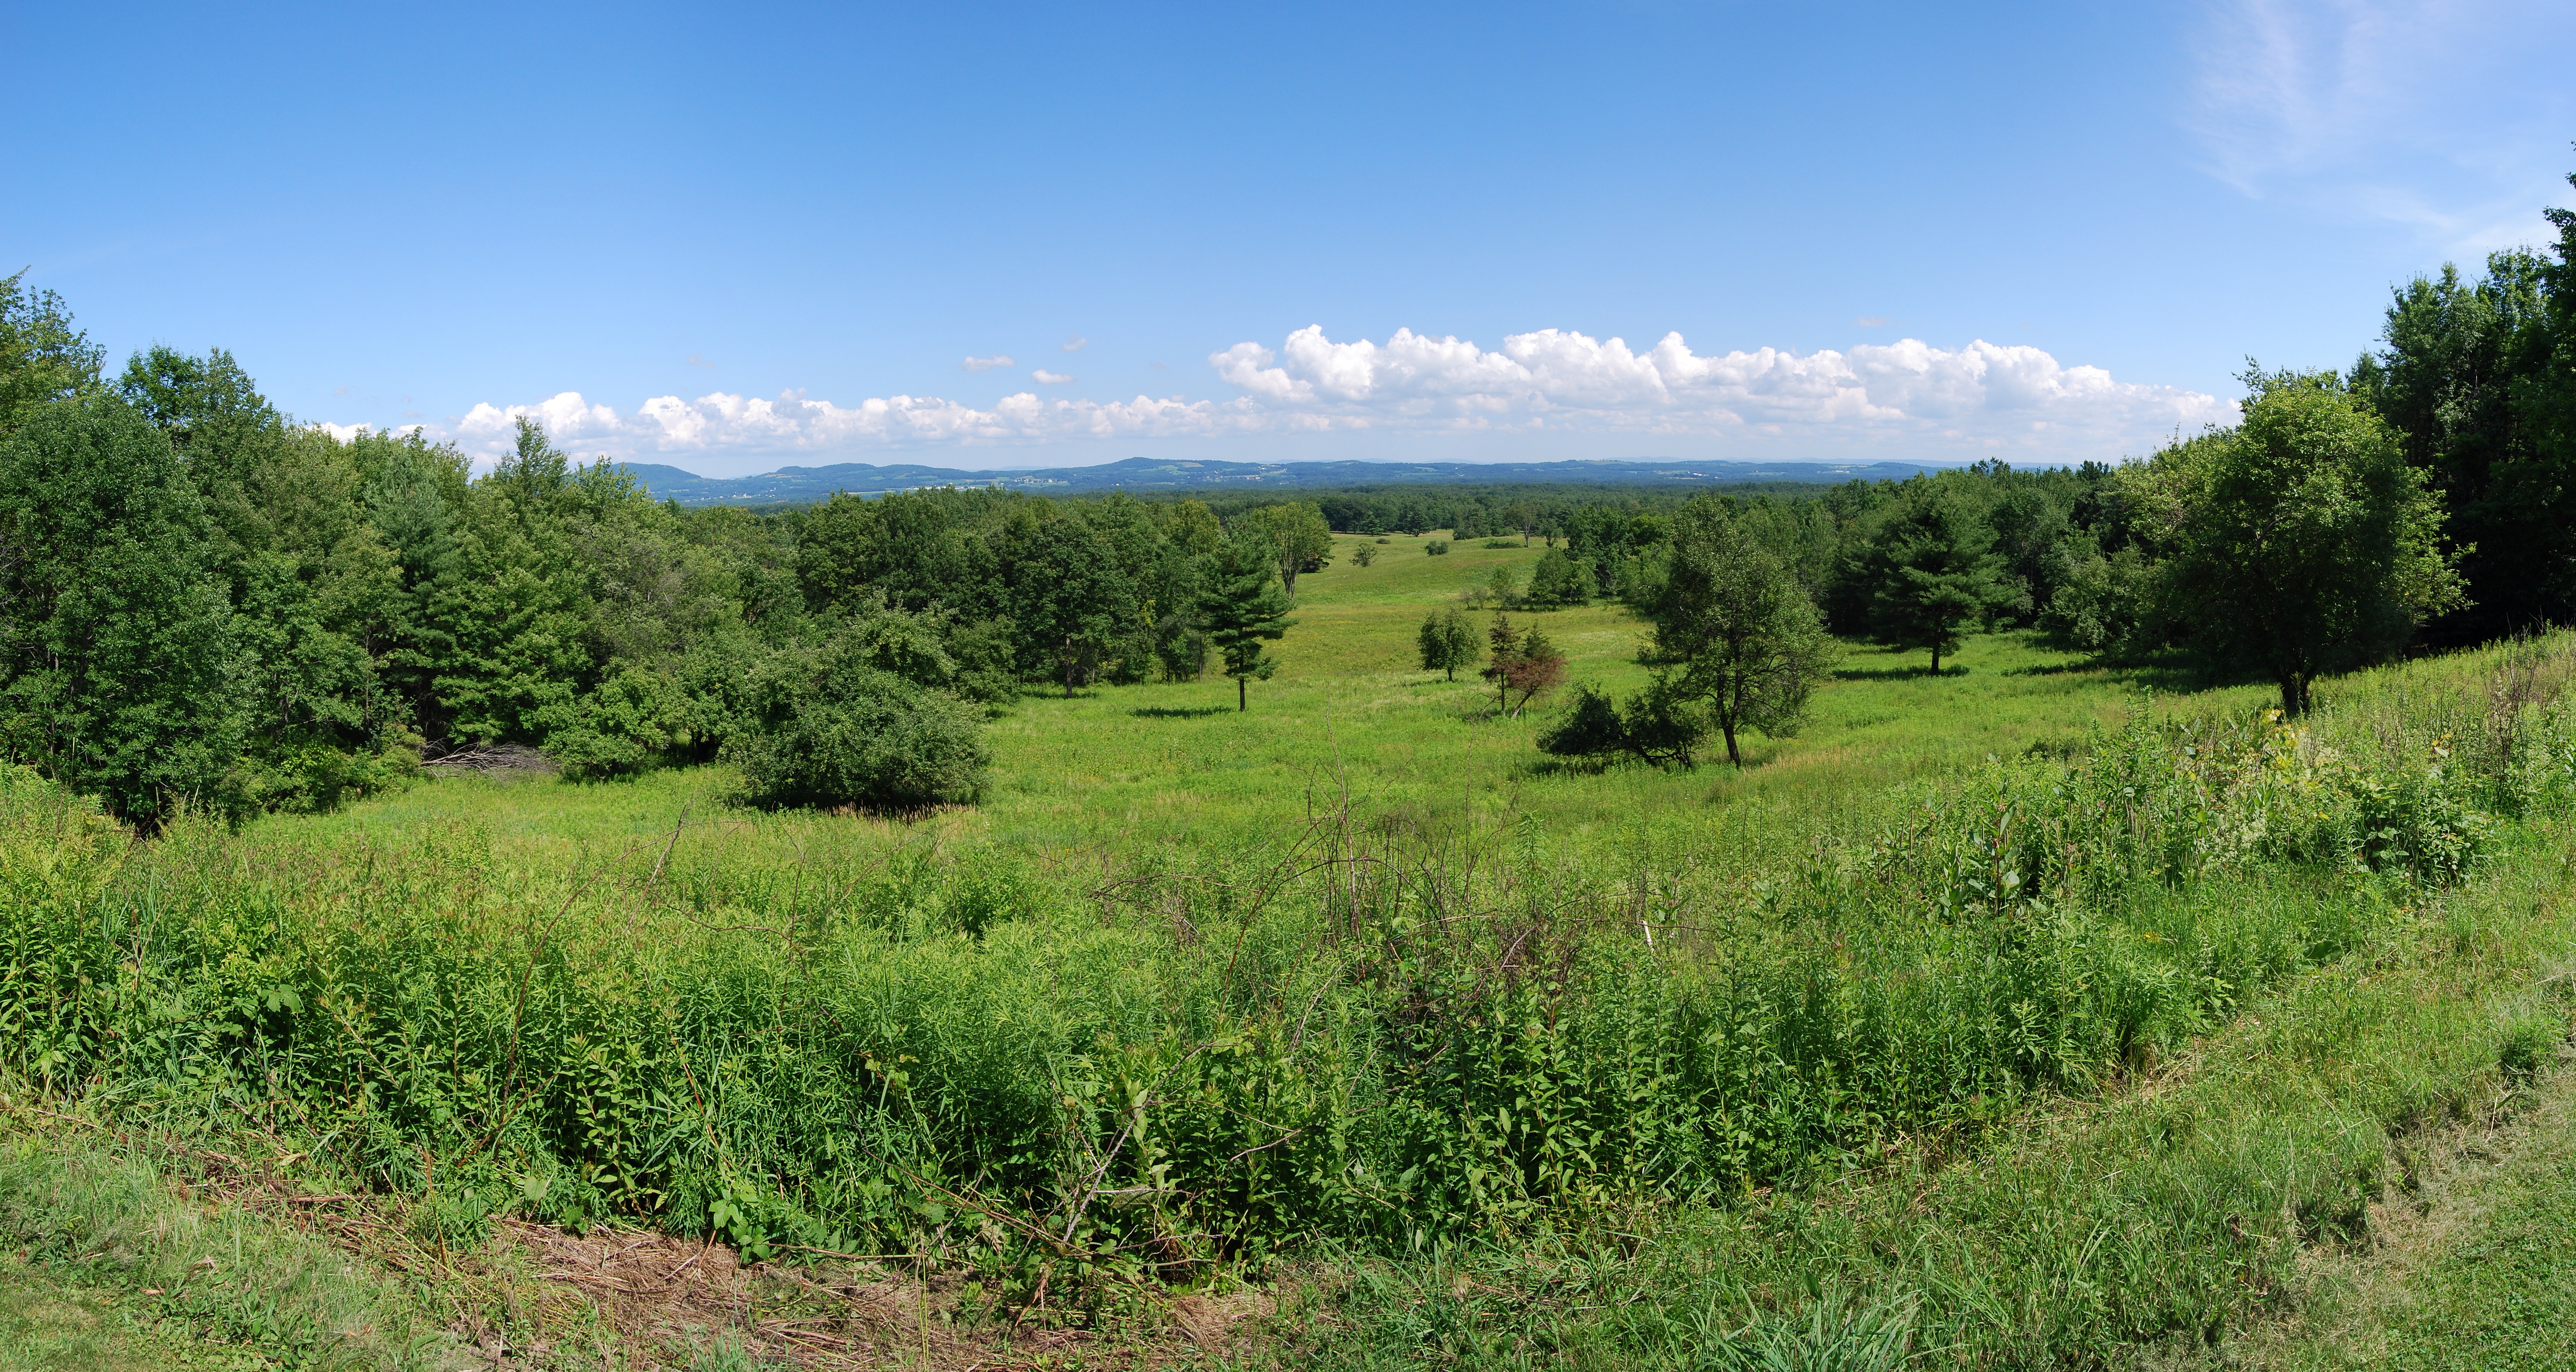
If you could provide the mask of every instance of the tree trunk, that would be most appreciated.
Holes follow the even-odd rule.
[[[1248,710],[1248,700],[1246,678],[1238,677],[1238,712],[1244,712]]]
[[[1940,661],[1941,651],[1937,638],[1931,649],[1931,673],[1937,676],[1940,671]]]
[[[1725,740],[1730,764],[1742,767],[1735,728],[1732,723],[1721,723],[1722,730]]]
[[[2304,715],[2310,707],[2311,697],[2309,680],[2300,673],[2284,673],[2280,679],[2284,715],[2290,719]]]

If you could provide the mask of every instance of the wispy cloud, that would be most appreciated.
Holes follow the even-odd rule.
[[[2069,462],[2145,453],[2173,434],[2234,418],[2233,403],[2182,388],[2117,380],[2099,367],[2064,364],[2043,350],[1975,341],[1946,350],[1915,339],[1806,353],[1767,348],[1701,356],[1676,332],[1645,349],[1556,329],[1507,336],[1499,349],[1400,330],[1384,341],[1335,342],[1318,326],[1292,332],[1276,348],[1247,340],[1207,357],[1228,398],[1144,397],[1108,403],[1018,393],[981,408],[942,398],[899,395],[844,405],[791,391],[766,399],[727,393],[653,397],[627,413],[570,391],[524,405],[484,404],[430,432],[487,460],[509,448],[516,418],[532,418],[569,449],[625,457],[671,454],[762,456],[853,454],[886,449],[1070,441],[1378,431],[1466,434],[1626,434],[1696,438],[1706,448],[1832,456],[1872,452],[1959,459],[1998,453],[2023,461]],[[1038,369],[1035,381],[1059,385],[1073,378]]]
[[[2563,187],[2576,89],[2565,77],[2565,55],[2576,42],[2576,7],[2536,0],[2452,0],[2424,5],[2377,0],[2216,0],[2203,11],[2192,42],[2196,74],[2183,122],[2198,137],[2209,173],[2242,193],[2411,226],[2438,250],[2471,254],[2542,237],[2538,208]]]
[[[1017,365],[1009,355],[995,355],[987,357],[968,356],[961,361],[960,366],[963,371],[978,372],[999,368],[1009,368]]]
[[[1076,380],[1073,376],[1038,368],[1032,374],[1032,379],[1039,383],[1051,385],[1068,384]]]
[[[1853,321],[1855,327],[1870,329],[1882,328],[1888,326],[1889,320],[1883,316],[1864,315],[1856,317]]]
[[[717,365],[708,360],[701,354],[693,353],[685,360],[685,364],[693,368],[713,370]]]
[[[1078,334],[1068,335],[1067,341],[1061,345],[1060,350],[1069,353],[1081,351],[1087,344],[1087,339]]]

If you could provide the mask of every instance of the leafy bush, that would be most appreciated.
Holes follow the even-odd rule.
[[[858,806],[893,809],[974,802],[985,788],[990,755],[981,738],[981,711],[947,693],[928,689],[881,670],[857,667],[816,683],[814,695],[785,702],[767,724],[742,734],[726,746],[726,757],[745,772],[748,800],[761,805]]]
[[[1432,539],[1425,544],[1425,551],[1427,555],[1436,556],[1446,555],[1450,550],[1450,541],[1443,539]]]
[[[666,751],[687,746],[692,740],[692,704],[676,682],[661,672],[631,665],[603,682],[582,701],[579,722],[548,737],[546,750],[570,780],[598,780],[633,775],[656,763]]]
[[[1595,572],[1590,562],[1570,557],[1563,549],[1550,548],[1533,568],[1523,603],[1535,608],[1571,607],[1590,604],[1594,590]]]
[[[1659,680],[1621,707],[1604,691],[1589,685],[1578,688],[1577,698],[1563,719],[1537,739],[1539,749],[1552,755],[1582,759],[1598,765],[1627,756],[1652,765],[1691,765],[1695,750],[1709,732],[1708,725]]]

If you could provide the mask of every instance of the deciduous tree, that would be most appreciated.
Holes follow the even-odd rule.
[[[1418,645],[1423,669],[1444,671],[1448,680],[1455,681],[1458,668],[1475,666],[1482,654],[1481,636],[1466,613],[1456,607],[1427,614],[1418,633]]]
[[[2464,597],[2453,559],[2439,544],[2444,513],[2422,470],[2408,466],[2395,433],[2332,373],[2248,370],[2249,396],[2242,425],[2167,448],[2138,479],[2144,512],[2171,549],[2165,587],[2187,619],[2194,639],[2227,658],[2264,669],[2277,681],[2286,713],[2305,713],[2318,675],[2396,650],[2425,617],[2457,606]]]
[[[229,774],[239,754],[243,726],[234,669],[233,618],[221,578],[210,562],[209,527],[193,484],[166,437],[133,407],[109,395],[44,405],[0,444],[0,747],[75,789],[98,794],[115,813],[151,826],[185,802],[229,812],[240,800]]]
[[[1797,578],[1739,517],[1715,500],[1694,501],[1674,522],[1665,574],[1639,608],[1655,629],[1640,660],[1661,670],[1661,689],[1674,699],[1702,705],[1725,739],[1729,762],[1741,765],[1739,734],[1748,728],[1781,737],[1794,732],[1804,717],[1813,688],[1829,671],[1835,654],[1810,597]]]

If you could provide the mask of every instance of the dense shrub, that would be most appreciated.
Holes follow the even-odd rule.
[[[815,693],[786,701],[765,724],[738,735],[726,748],[726,757],[744,771],[748,799],[759,805],[857,806],[893,810],[978,800],[986,784],[990,755],[981,740],[981,710],[944,692],[922,687],[885,671],[861,667],[836,674]]]

